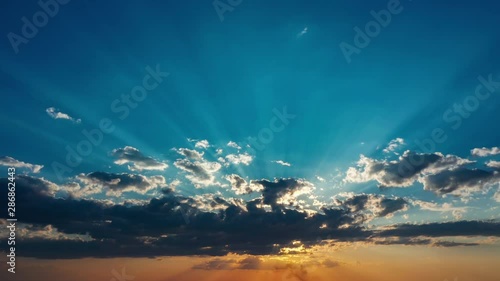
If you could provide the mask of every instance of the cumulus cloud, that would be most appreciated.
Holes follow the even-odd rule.
[[[353,242],[396,237],[401,241],[425,237],[500,236],[500,223],[496,221],[464,221],[422,224],[398,224],[379,229],[357,221],[349,207],[326,207],[314,214],[277,206],[280,198],[292,193],[299,193],[312,187],[306,181],[295,179],[260,180],[258,184],[263,186],[262,198],[253,199],[247,202],[223,199],[215,196],[202,199],[182,197],[172,192],[165,192],[163,197],[151,199],[140,204],[114,204],[93,200],[70,197],[62,198],[56,197],[57,186],[45,180],[21,175],[16,180],[16,199],[24,203],[19,213],[25,223],[52,233],[56,230],[63,235],[84,235],[89,239],[54,239],[50,237],[28,237],[23,240],[23,256],[51,259],[80,258],[178,256],[226,256],[230,253],[254,255],[269,255],[276,252],[276,245],[282,248],[302,240],[300,246],[305,248],[317,245],[327,238],[340,242]],[[83,177],[87,180],[94,180],[110,185],[119,185],[125,177],[92,173]],[[381,202],[378,214],[382,215],[400,208],[397,200],[388,204]],[[259,261],[236,258],[235,261],[241,269],[258,267]],[[270,212],[258,206],[263,200],[277,207]],[[8,189],[0,189],[0,203],[6,204]],[[201,210],[197,206],[201,204],[206,207],[208,202],[210,211]],[[7,186],[7,178],[0,178],[0,186]],[[441,246],[462,246],[457,242]],[[128,184],[122,183],[120,190]],[[328,263],[330,267],[336,264]]]
[[[277,161],[272,161],[270,162],[276,163],[283,166],[287,166],[290,167],[291,165],[290,163],[280,160],[275,160]]]
[[[479,157],[485,157],[489,156],[498,155],[500,154],[500,149],[499,147],[495,147],[489,148],[484,147],[482,148],[475,148],[471,150],[471,155]]]
[[[193,159],[202,159],[204,154],[204,152],[198,152],[198,151],[185,148],[180,148],[178,149],[174,149],[176,152],[188,158]]]
[[[94,193],[105,191],[108,196],[119,196],[124,192],[132,191],[143,194],[155,188],[166,186],[166,179],[162,176],[154,176],[148,177],[138,174],[131,174],[123,173],[119,174],[103,172],[94,172],[86,174],[78,174],[77,179],[84,185],[84,189],[92,193],[91,190],[98,190]]]
[[[225,179],[230,182],[231,185],[231,189],[238,195],[249,194],[253,192],[257,192],[262,190],[263,186],[259,184],[255,184],[251,182],[249,183],[244,179],[240,176],[235,174],[231,174],[226,176]]]
[[[421,178],[425,190],[431,190],[438,194],[445,194],[449,193],[455,195],[460,195],[467,196],[471,193],[481,191],[500,183],[500,173],[497,171],[489,171],[477,169],[472,169],[460,168],[453,170],[448,170],[435,174],[428,175]]]
[[[4,166],[11,167],[27,169],[31,171],[33,173],[39,173],[42,168],[44,167],[43,165],[39,165],[27,163],[13,158],[8,156],[2,156],[4,157],[0,157],[0,166]]]
[[[246,153],[240,154],[230,154],[225,157],[228,162],[235,165],[242,164],[247,166],[252,162],[253,158],[251,155],[245,152]]]
[[[210,145],[208,141],[206,140],[200,140],[195,143],[195,147],[197,148],[208,149],[206,148],[210,147]]]
[[[366,220],[370,220],[375,217],[392,217],[396,212],[400,211],[404,211],[408,210],[409,205],[407,200],[400,198],[395,197],[393,198],[389,198],[382,195],[368,194],[347,194],[347,198],[343,200],[336,199],[337,205],[347,208],[352,213],[365,214],[365,217],[359,219]],[[371,215],[366,215],[368,213]]]
[[[291,205],[295,202],[297,197],[304,194],[310,194],[315,188],[313,184],[307,181],[300,179],[289,178],[287,179],[275,179],[274,181],[262,180],[257,180],[250,182],[253,184],[261,185],[263,198],[262,203],[270,206],[273,210],[281,208],[281,206],[286,205]]]
[[[400,138],[396,138],[396,139],[391,140],[388,145],[384,150],[383,148],[383,152],[386,153],[394,152],[396,149],[405,144],[404,139]]]
[[[473,192],[483,191],[499,183],[500,179],[499,171],[495,170],[491,171],[467,167],[475,162],[452,155],[444,155],[438,152],[430,154],[421,154],[407,151],[396,160],[391,161],[371,159],[362,155],[356,167],[352,167],[348,169],[344,182],[363,182],[374,181],[378,182],[381,187],[407,187],[412,185],[416,182],[422,183],[425,190],[430,190],[439,195],[448,194],[464,196],[468,196]]]
[[[228,147],[236,148],[237,149],[241,149],[241,147],[236,143],[232,141],[229,141],[227,144]]]
[[[203,160],[197,161],[191,161],[187,159],[178,159],[174,164],[177,168],[183,170],[189,174],[185,176],[189,180],[198,188],[211,185],[219,185],[215,178],[215,174],[222,167],[220,163],[216,162],[211,162]]]
[[[46,113],[51,117],[54,119],[62,119],[69,120],[75,123],[81,123],[81,119],[76,119],[72,117],[65,113],[64,113],[53,107],[50,107],[46,109]]]
[[[487,168],[488,167],[496,169],[500,169],[500,161],[494,161],[492,160],[486,163]]]
[[[409,151],[405,151],[403,155],[396,160],[391,161],[387,160],[380,160],[372,159],[362,155],[359,160],[356,167],[349,167],[344,182],[353,182],[358,183],[372,181],[377,181],[381,187],[409,187],[422,177],[428,175],[437,174],[443,171],[447,171],[454,170],[474,162],[452,155],[444,155],[438,152],[430,154],[422,154]]]
[[[113,162],[118,165],[129,164],[128,169],[132,171],[154,170],[158,170],[162,171],[169,167],[167,164],[154,159],[154,158],[143,155],[139,150],[131,146],[127,146],[123,148],[114,149],[111,153],[112,158],[113,157],[117,159]]]

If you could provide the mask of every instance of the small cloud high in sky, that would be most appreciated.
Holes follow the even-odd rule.
[[[228,1],[6,1],[1,12],[3,43],[0,47],[2,95],[0,165],[0,281],[102,280],[191,281],[209,280],[320,281],[418,281],[423,280],[498,281],[500,244],[500,98],[500,5],[495,1],[361,1]]]

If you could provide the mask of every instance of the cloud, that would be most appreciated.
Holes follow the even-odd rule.
[[[496,221],[458,221],[454,222],[439,222],[423,224],[401,224],[392,226],[391,229],[383,230],[376,235],[380,237],[392,236],[401,237],[411,237],[426,236],[430,237],[475,236],[500,236],[500,222]]]
[[[301,179],[287,178],[289,179],[276,179],[272,182],[267,180],[257,180],[250,182],[253,184],[257,184],[262,186],[262,192],[263,198],[262,203],[271,206],[273,210],[281,208],[284,205],[288,205],[293,204],[294,199],[299,196],[305,194],[310,194],[314,189],[314,185],[311,183]]]
[[[423,184],[424,190],[432,191],[438,195],[449,194],[467,197],[472,193],[486,190],[491,187],[500,183],[500,172],[497,170],[490,171],[467,167],[475,162],[452,155],[444,155],[438,152],[430,154],[420,154],[409,151],[405,151],[405,153],[396,160],[392,161],[371,159],[362,155],[356,167],[349,168],[343,181],[357,183],[362,182],[377,181],[380,187],[407,187],[412,185],[416,182]]]
[[[493,197],[496,202],[500,202],[500,187],[494,195],[494,197]]]
[[[432,174],[424,177],[420,180],[423,184],[425,190],[431,190],[438,194],[448,194],[468,196],[470,193],[484,190],[500,183],[500,173],[497,171],[490,171],[475,169],[460,168],[453,170],[447,170],[436,174]]]
[[[302,31],[297,34],[297,38],[299,38],[306,34],[308,31],[308,27],[305,27]]]
[[[76,177],[80,182],[84,184],[84,188],[88,193],[92,190],[98,190],[94,193],[105,191],[108,196],[120,196],[123,192],[127,192],[131,191],[143,194],[155,188],[166,186],[166,179],[162,176],[154,176],[148,177],[137,174],[130,174],[124,173],[118,174],[103,172],[94,172],[86,174],[80,174]]]
[[[394,213],[400,211],[404,211],[408,210],[408,201],[402,198],[388,198],[382,195],[368,194],[348,194],[347,198],[343,200],[336,199],[336,204],[340,206],[348,209],[350,213],[364,214],[364,217],[358,217],[358,219],[365,220],[370,220],[376,217],[392,217]],[[367,216],[366,212],[371,213]]]
[[[81,123],[81,119],[76,119],[72,117],[65,113],[61,112],[57,109],[53,107],[50,107],[46,109],[47,114],[54,119],[64,119],[69,120],[75,123]]]
[[[227,144],[228,147],[236,148],[237,149],[241,149],[241,147],[236,143],[232,141],[229,141]]]
[[[486,163],[487,168],[488,167],[496,169],[500,169],[500,161],[494,161],[492,160]]]
[[[177,168],[189,173],[186,177],[189,180],[198,188],[205,186],[214,185],[220,185],[215,179],[215,174],[222,167],[220,163],[216,162],[211,162],[203,160],[193,162],[187,159],[178,159],[174,164]]]
[[[174,149],[176,152],[188,158],[193,159],[202,159],[204,154],[204,152],[198,152],[198,151],[185,148],[179,148],[178,150]]]
[[[208,149],[206,148],[210,147],[210,145],[208,141],[206,140],[200,140],[195,143],[195,147],[197,148]]]
[[[381,187],[406,187],[410,186],[421,177],[430,174],[437,174],[443,171],[450,170],[454,170],[474,162],[452,155],[444,155],[438,152],[430,154],[423,154],[412,152],[408,150],[403,153],[398,159],[393,161],[372,159],[361,155],[356,167],[350,167],[347,172],[344,181],[358,183],[372,181],[377,181]]]
[[[479,157],[484,157],[488,156],[499,155],[500,153],[500,149],[499,147],[495,147],[489,148],[484,147],[482,148],[475,148],[471,150],[471,155]]]
[[[240,154],[230,154],[225,157],[228,162],[235,165],[242,164],[247,166],[252,162],[253,158],[252,156],[245,152],[246,153]]]
[[[394,152],[396,149],[405,144],[404,139],[400,138],[396,138],[396,139],[391,140],[388,145],[384,150],[383,148],[383,152],[386,153]]]
[[[281,160],[275,160],[277,161],[272,161],[270,162],[276,163],[283,166],[287,166],[289,167],[292,165],[289,163],[285,162]]]
[[[329,259],[324,260],[321,264],[325,267],[328,268],[332,268],[337,267],[341,264],[339,262],[333,261]]]
[[[264,189],[261,198],[253,199],[245,203],[227,200],[214,196],[205,197],[200,204],[199,198],[188,198],[166,191],[163,196],[138,204],[111,204],[107,202],[69,197],[56,197],[56,191],[61,188],[47,180],[21,175],[16,180],[16,200],[23,202],[23,207],[18,210],[18,216],[23,218],[23,223],[38,229],[45,229],[44,233],[53,233],[56,228],[59,236],[84,235],[86,239],[54,239],[41,233],[36,237],[25,237],[22,241],[24,248],[22,256],[50,259],[59,259],[93,257],[98,258],[125,257],[186,256],[225,256],[229,254],[268,255],[276,252],[276,247],[288,247],[298,241],[305,249],[319,244],[327,238],[338,242],[364,242],[372,239],[391,240],[393,236],[402,241],[412,238],[431,237],[492,236],[500,238],[500,221],[466,221],[420,224],[398,224],[378,229],[357,221],[353,213],[346,207],[325,207],[319,212],[311,214],[282,206],[269,212],[259,206],[263,200],[276,206],[279,199],[287,194],[304,192],[311,187],[306,181],[295,179],[259,180]],[[136,184],[126,184],[125,181],[136,182],[127,176],[103,174],[97,172],[85,175],[84,179],[101,182],[122,190],[132,185],[138,188],[144,180],[139,180]],[[256,259],[234,259],[232,266],[245,269],[258,267],[260,262]],[[6,205],[8,189],[0,189],[0,204]],[[213,211],[204,211],[196,206],[205,205],[211,201]],[[227,267],[224,262],[214,264],[208,268]],[[460,246],[461,242],[440,244],[443,246]],[[393,205],[382,203],[382,209],[391,210]],[[0,178],[0,185],[7,186],[8,179]],[[3,251],[7,245],[0,245]]]
[[[257,257],[251,256],[239,260],[230,258],[231,259],[225,258],[215,258],[200,264],[193,266],[192,269],[211,270],[254,270],[259,269],[263,261]]]
[[[453,205],[449,203],[444,203],[440,205],[440,204],[432,202],[428,202],[420,200],[412,200],[411,202],[414,206],[418,206],[422,210],[437,212],[445,213],[446,212],[451,212],[455,218],[457,220],[462,218],[464,213],[466,213],[467,209],[466,207],[453,207]]]
[[[412,246],[419,245],[428,245],[432,247],[454,247],[471,246],[475,246],[482,245],[479,243],[459,242],[438,240],[434,238],[427,237],[395,237],[373,238],[368,242],[373,242],[374,244],[381,245],[408,245]]]
[[[257,192],[262,190],[263,189],[262,185],[251,183],[247,183],[247,181],[238,175],[234,174],[226,175],[225,179],[231,183],[231,189],[238,195],[249,194],[253,192]]]
[[[156,160],[150,157],[143,155],[139,150],[135,148],[130,146],[125,146],[127,147],[115,149],[111,152],[111,156],[117,159],[113,163],[120,165],[129,163],[132,165],[128,165],[128,169],[132,171],[155,170],[162,171],[169,167],[167,164]]]
[[[4,157],[0,157],[0,166],[14,167],[17,168],[24,168],[29,170],[33,173],[39,173],[40,171],[44,166],[42,165],[37,165],[24,162],[18,160],[8,156],[2,156]]]

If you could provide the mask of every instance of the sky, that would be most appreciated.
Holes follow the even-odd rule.
[[[0,213],[1,280],[144,280],[149,281],[186,280],[421,280],[421,273],[428,280],[492,281],[499,277],[500,197],[500,68],[500,5],[494,1],[432,1],[428,0],[280,1],[217,0],[213,1],[93,1],[43,0],[39,1],[5,1],[1,2],[0,85],[2,96],[0,154],[0,202],[7,207],[9,183],[16,182],[16,274],[9,272],[6,255],[10,253],[7,209]]]

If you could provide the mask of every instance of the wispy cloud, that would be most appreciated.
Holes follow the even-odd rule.
[[[154,158],[143,155],[139,150],[131,146],[127,146],[123,148],[114,149],[111,154],[111,155],[117,159],[114,163],[120,165],[129,163],[128,167],[131,171],[154,170],[158,170],[162,171],[169,167],[167,164],[156,160]]]
[[[81,123],[81,119],[78,119],[74,118],[67,114],[62,112],[57,109],[53,107],[50,107],[46,109],[47,114],[54,119],[64,119],[69,120],[73,122],[78,124]]]
[[[39,173],[40,171],[44,166],[42,165],[37,165],[24,162],[18,160],[8,156],[3,156],[5,157],[0,157],[0,166],[5,166],[19,168],[25,168],[30,170],[34,173]]]
[[[302,31],[297,34],[297,38],[299,38],[306,34],[308,31],[308,27],[305,27]]]
[[[276,163],[283,166],[287,166],[290,167],[291,165],[290,163],[280,160],[275,160],[277,161],[272,161],[270,162]]]

